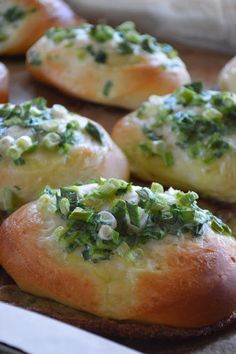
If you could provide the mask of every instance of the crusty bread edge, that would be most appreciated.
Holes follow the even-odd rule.
[[[39,308],[33,304],[25,307],[25,309],[42,314],[67,323],[79,328],[93,332],[97,334],[115,338],[137,339],[141,340],[154,339],[184,339],[209,335],[226,329],[230,326],[236,323],[236,312],[232,313],[229,317],[219,321],[212,325],[199,328],[175,328],[173,327],[155,324],[147,324],[130,321],[119,321],[111,319],[102,318],[80,311],[83,316],[77,318],[68,316],[66,318],[61,314],[54,312],[50,307],[50,302],[56,302],[48,299],[49,307]],[[22,296],[29,295],[22,291],[15,285],[3,285],[0,289],[8,288],[8,290],[13,287],[18,289]],[[5,299],[1,299],[1,301],[20,307],[23,307],[18,302]]]

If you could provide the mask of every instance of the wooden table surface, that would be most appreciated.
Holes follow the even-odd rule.
[[[115,122],[125,114],[125,110],[101,106],[82,101],[66,96],[55,89],[45,86],[34,81],[25,68],[24,63],[24,58],[1,60],[9,67],[11,77],[10,82],[10,102],[19,103],[32,98],[42,96],[48,100],[49,104],[59,103],[64,105],[71,110],[79,113],[95,120],[104,126],[110,132]],[[142,352],[152,354],[161,353],[165,354],[180,353],[236,353],[236,325],[226,331],[210,336],[203,338],[197,338],[189,340],[169,341],[133,341],[123,340],[122,343],[132,347]],[[226,54],[211,52],[206,50],[192,49],[180,46],[176,46],[185,62],[192,76],[192,80],[203,80],[207,87],[217,87],[217,75],[224,64],[229,60],[230,56]]]

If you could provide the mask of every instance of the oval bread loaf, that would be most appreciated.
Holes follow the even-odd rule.
[[[209,212],[198,207],[196,201],[197,195],[193,192],[184,193],[170,188],[166,193],[159,184],[153,183],[151,189],[134,186],[123,181],[113,179],[107,180],[101,179],[96,183],[80,186],[65,187],[58,190],[46,190],[39,200],[30,203],[19,209],[4,221],[0,230],[0,260],[2,265],[22,289],[33,294],[53,299],[70,306],[106,318],[131,321],[135,323],[158,324],[187,329],[212,325],[230,316],[236,310],[236,242],[227,226]]]
[[[112,134],[114,141],[118,144],[128,157],[133,174],[142,179],[148,181],[155,179],[167,186],[172,186],[186,190],[194,190],[205,196],[232,203],[236,202],[236,190],[235,186],[236,170],[236,125],[235,121],[236,97],[233,93],[204,90],[199,82],[176,90],[173,94],[164,97],[152,96],[139,109],[125,117],[116,124]]]
[[[148,35],[142,35],[136,31],[134,24],[127,22],[115,28],[102,24],[97,25],[83,24],[79,27],[68,29],[53,28],[48,31],[27,53],[27,64],[30,71],[36,79],[58,88],[64,92],[76,97],[99,103],[133,109],[138,107],[151,94],[158,94],[163,95],[173,91],[178,87],[189,82],[190,78],[185,65],[176,52],[170,45],[158,43],[155,38]]]
[[[98,124],[86,118],[68,111],[65,107],[56,104],[49,108],[44,99],[37,99],[18,105],[8,104],[0,106],[0,167],[1,171],[0,178],[0,210],[10,211],[22,204],[37,198],[39,192],[47,185],[57,187],[78,182],[84,182],[92,178],[121,176],[119,177],[127,179],[129,175],[129,170],[126,158],[119,148],[115,145],[106,131]]]
[[[0,37],[0,54],[11,55],[24,54],[28,49],[38,38],[42,36],[47,29],[53,26],[62,26],[60,27],[74,26],[79,23],[78,18],[65,2],[62,0],[9,0],[0,0],[0,20],[1,24]]]

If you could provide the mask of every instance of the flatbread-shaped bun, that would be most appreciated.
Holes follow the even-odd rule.
[[[46,30],[53,26],[59,26],[63,27],[74,26],[80,22],[75,14],[63,0],[6,0],[0,0],[0,19],[1,23],[0,38],[0,54],[13,55],[20,54],[24,54],[35,41],[44,34]]]
[[[108,180],[101,179],[96,183],[80,186],[65,187],[58,190],[46,190],[39,200],[30,203],[19,209],[3,222],[0,231],[0,262],[22,290],[36,295],[52,299],[75,308],[103,318],[119,321],[127,321],[133,324],[167,326],[178,329],[192,330],[215,325],[220,321],[229,318],[236,310],[236,242],[227,226],[209,212],[198,207],[196,201],[197,195],[193,192],[184,193],[170,188],[166,193],[159,184],[153,182],[151,189],[132,186],[124,181],[112,179]]]
[[[127,179],[129,175],[129,170],[126,158],[119,148],[115,145],[106,131],[98,124],[84,117],[70,112],[64,107],[56,104],[49,108],[44,99],[38,99],[18,105],[8,104],[0,106],[0,183],[0,210],[10,211],[22,204],[35,199],[40,191],[47,185],[57,187],[78,182],[84,182],[92,178],[101,177],[113,177],[118,175],[122,178]]]
[[[114,128],[112,136],[115,141],[122,149],[128,157],[133,174],[142,179],[148,181],[155,179],[167,186],[171,185],[184,190],[194,190],[205,196],[232,203],[236,202],[236,190],[235,186],[236,170],[236,137],[235,133],[236,123],[235,119],[236,97],[233,93],[204,90],[199,82],[179,89],[172,94],[164,97],[152,96],[139,109],[120,120]]]
[[[219,85],[221,90],[225,90],[230,91],[235,93],[236,91],[236,57],[233,57],[229,62],[225,64],[225,65],[222,69],[219,75]]]
[[[170,45],[158,43],[155,38],[148,35],[142,35],[137,32],[133,23],[127,22],[115,28],[101,24],[97,25],[85,24],[73,29],[65,29],[57,28],[49,30],[27,53],[27,64],[30,71],[36,79],[54,86],[73,96],[87,100],[108,105],[119,106],[130,109],[135,109],[151,94],[158,94],[163,95],[171,92],[190,81],[190,77],[184,64],[176,52]]]
[[[9,73],[7,68],[4,64],[0,62],[0,103],[5,103],[8,101],[9,91]]]

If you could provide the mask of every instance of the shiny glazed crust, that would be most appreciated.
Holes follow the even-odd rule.
[[[236,155],[234,151],[229,152],[224,156],[214,161],[207,165],[200,161],[189,157],[186,151],[178,147],[171,139],[173,134],[170,130],[168,137],[168,143],[170,144],[174,159],[174,166],[166,166],[159,156],[147,157],[139,147],[140,143],[146,140],[140,121],[131,114],[118,121],[113,130],[112,135],[114,140],[127,156],[130,163],[131,172],[140,179],[147,181],[151,181],[156,180],[160,183],[166,186],[173,186],[185,191],[194,190],[202,195],[223,201],[232,203],[236,203],[236,192],[235,185],[236,171],[235,167]]]
[[[232,238],[215,234],[209,229],[204,236],[197,239],[185,237],[178,239],[169,236],[161,241],[151,241],[143,246],[145,258],[145,262],[138,265],[131,264],[121,257],[115,255],[109,260],[94,264],[83,260],[79,254],[66,255],[52,235],[52,231],[58,224],[57,216],[51,218],[38,209],[36,201],[19,209],[6,220],[2,224],[0,231],[0,262],[5,269],[13,278],[21,289],[36,295],[50,298],[67,305],[106,318],[121,320],[130,320],[138,323],[155,324],[170,326],[178,328],[199,328],[215,324],[219,321],[228,318],[236,309],[236,241]]]
[[[67,27],[74,26],[79,23],[79,19],[75,14],[63,0],[11,0],[13,6],[22,6],[25,10],[32,11],[31,13],[22,19],[20,24],[13,30],[9,40],[0,43],[0,54],[13,55],[24,54],[33,43],[44,34],[47,29],[54,26]]]
[[[93,122],[103,134],[103,145],[101,145],[86,134],[83,143],[78,143],[72,146],[71,150],[65,154],[61,154],[57,151],[52,151],[39,149],[28,156],[26,164],[21,166],[17,166],[11,161],[7,160],[1,161],[0,190],[2,193],[5,189],[9,189],[15,192],[18,199],[17,206],[37,198],[38,194],[42,190],[48,185],[54,188],[75,183],[80,181],[85,182],[92,178],[106,177],[104,178],[117,177],[127,179],[129,178],[129,166],[126,158],[119,148],[115,145],[106,131],[100,126],[97,123]],[[77,115],[73,115],[73,119],[77,119],[80,124],[84,124],[89,121],[88,119]],[[0,196],[0,210],[4,208],[3,198]]]
[[[29,50],[27,57],[28,68],[32,74],[37,80],[56,87],[67,94],[90,101],[104,104],[123,107],[129,109],[135,109],[146,99],[152,94],[156,94],[163,95],[172,92],[177,88],[189,82],[190,77],[183,62],[179,66],[173,67],[169,67],[164,70],[158,58],[158,52],[155,59],[142,55],[139,57],[138,62],[133,62],[126,58],[122,57],[113,63],[99,64],[95,62],[93,58],[88,58],[82,61],[77,58],[73,48],[65,48],[65,46],[51,46],[49,38],[43,37]],[[42,64],[35,66],[29,63],[30,53],[37,52],[42,59]],[[108,81],[112,82],[112,88],[109,96],[104,95],[103,91],[105,85]]]
[[[229,62],[225,64],[219,75],[219,85],[221,90],[231,91],[232,92],[236,92],[236,57],[233,57]]]
[[[7,67],[2,63],[0,63],[0,103],[4,103],[8,102],[9,90],[9,73]]]

